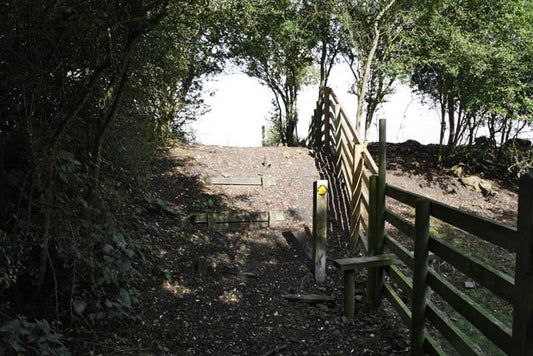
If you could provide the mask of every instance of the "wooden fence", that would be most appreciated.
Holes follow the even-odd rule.
[[[369,186],[369,176],[378,173],[378,168],[361,137],[348,117],[338,98],[330,88],[326,88],[322,104],[317,104],[311,124],[309,139],[309,145],[315,147],[321,146],[327,149],[332,149],[335,157],[335,165],[338,176],[345,186],[350,204],[350,243],[355,248],[361,238],[366,249],[366,235],[368,230]]]
[[[456,324],[457,318],[450,318],[450,309],[473,326],[504,353],[510,355],[533,355],[533,174],[524,175],[520,180],[519,197],[518,224],[516,228],[506,226],[393,186],[386,184],[385,161],[385,121],[380,121],[380,140],[379,169],[372,162],[364,144],[359,139],[357,132],[353,131],[336,97],[330,90],[328,94],[333,100],[333,105],[325,101],[323,125],[313,124],[314,128],[322,127],[322,135],[312,130],[314,143],[329,145],[334,149],[339,176],[349,188],[353,223],[362,225],[368,239],[366,249],[368,255],[377,255],[388,251],[404,263],[386,268],[378,267],[369,269],[367,277],[367,288],[371,287],[373,291],[367,294],[375,304],[384,295],[411,330],[411,355],[441,355],[447,352],[465,355],[487,354]],[[488,244],[499,247],[516,257],[513,277],[467,253],[462,249],[431,233],[433,220],[437,219],[478,237]],[[495,296],[512,306],[512,323],[504,323],[430,266],[430,254],[435,256],[459,271]],[[386,207],[386,196],[414,209],[414,223]],[[386,233],[385,222],[389,223],[412,242],[408,245]],[[442,347],[441,341],[448,340],[448,347],[452,347],[455,351]],[[358,227],[353,225],[355,233],[360,234]],[[447,305],[448,309],[443,311],[440,305]],[[361,206],[367,211],[362,213]],[[383,276],[386,269],[388,276]]]

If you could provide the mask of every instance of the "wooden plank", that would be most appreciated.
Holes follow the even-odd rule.
[[[397,284],[400,289],[401,289],[403,293],[405,293],[410,300],[412,300],[412,283],[409,279],[398,267],[394,265],[390,267],[389,271],[389,275],[392,281]]]
[[[473,257],[467,255],[460,251],[452,245],[441,239],[432,238],[430,240],[430,250],[461,271],[488,289],[496,295],[510,303],[514,301],[514,282],[513,278]]]
[[[330,115],[330,133],[331,132],[335,133],[339,131],[340,123],[337,117],[334,116],[334,115]],[[332,110],[331,109],[335,110],[335,105],[331,106],[330,104],[329,109]],[[331,114],[331,112],[330,110],[330,114]]]
[[[395,291],[393,287],[390,284],[386,283],[384,285],[384,296],[388,299],[392,306],[400,316],[403,322],[407,325],[411,325],[411,312],[407,306]],[[425,334],[424,341],[424,348],[429,355],[446,356],[447,355],[433,338],[429,334]]]
[[[515,229],[485,218],[471,214],[456,208],[437,202],[432,202],[431,212],[433,216],[445,222],[462,229],[487,241],[504,248],[513,253],[517,251],[518,243],[518,237],[517,230]]]
[[[361,196],[361,198],[362,202],[366,209],[367,211],[369,208],[369,202],[368,193],[363,190]]]
[[[403,322],[407,325],[411,325],[411,312],[407,306],[389,283],[384,283],[384,296],[388,299],[392,306],[400,316]]]
[[[236,231],[248,229],[264,229],[269,227],[268,222],[255,222],[233,222],[229,223],[227,222],[215,223],[210,226],[211,229]]]
[[[277,227],[279,222],[282,221],[284,221],[284,214],[281,212],[275,211],[271,211],[269,212],[268,213],[268,227],[273,228]]]
[[[343,299],[344,312],[345,316],[349,319],[353,319],[355,311],[355,283],[356,281],[355,276],[355,272],[352,268],[348,270],[344,270],[343,275],[344,286]]]
[[[378,167],[374,160],[373,159],[370,153],[366,148],[364,151],[365,166],[369,169],[369,170],[371,174],[378,174]]]
[[[191,219],[193,223],[200,224],[205,224],[209,221],[214,224],[225,223],[240,223],[263,222],[267,223],[272,220],[271,216],[276,219],[277,222],[284,220],[284,214],[281,212],[272,211],[270,212],[247,212],[237,213],[233,212],[219,213],[201,213],[192,215]]]
[[[427,283],[427,279],[429,264],[429,248],[428,244],[429,240],[430,212],[430,202],[426,199],[419,199],[416,203],[415,232],[414,262],[413,279],[412,317],[411,332],[411,352],[415,355],[422,355],[425,351],[424,347],[426,330],[425,329],[425,323],[427,304],[427,296],[428,292]]]
[[[261,183],[263,187],[263,188],[275,185],[276,184],[276,180],[275,177],[271,176],[262,176],[261,179]]]
[[[209,213],[209,219],[214,223],[230,223],[237,222],[235,223],[250,222],[268,222],[269,218],[269,212],[256,212],[234,213],[227,213]]]
[[[333,262],[334,266],[338,268],[342,271],[347,270],[353,270],[357,268],[364,268],[384,266],[395,264],[400,262],[395,256],[388,254],[381,254],[383,255],[367,256],[358,257],[335,259]]]
[[[385,209],[385,197],[386,175],[386,120],[382,119],[379,122],[379,165],[377,182],[376,205],[375,211],[376,215],[375,219],[376,223],[375,244],[375,254],[383,254],[384,248],[385,221],[384,217]],[[375,274],[374,283],[374,294],[371,300],[375,306],[379,306],[383,291],[383,283],[384,277],[383,268],[378,267],[374,269],[373,273]]]
[[[428,355],[431,356],[448,356],[436,341],[436,340],[431,337],[430,335],[426,334],[425,345],[424,345]]]
[[[396,200],[401,202],[414,208],[416,204],[416,199],[423,198],[422,196],[408,191],[401,188],[397,187],[387,184],[386,189],[386,195]]]
[[[414,257],[413,253],[408,250],[398,241],[390,236],[386,234],[385,237],[385,246],[396,256],[405,264],[413,271],[414,265]]]
[[[349,126],[349,122],[345,120],[344,119],[341,123],[340,127],[343,137],[349,142],[353,144],[354,142],[354,138],[351,127]]]
[[[362,143],[363,141],[357,133],[355,129],[353,127],[350,122],[349,117],[344,109],[341,104],[338,98],[331,89],[330,92],[330,96],[333,100],[334,101],[336,106],[338,105],[340,108],[339,112],[342,116],[344,118],[343,122],[345,122],[348,128],[352,134],[356,143]]]
[[[390,210],[386,208],[385,215],[385,220],[397,228],[401,232],[412,239],[414,239],[415,233],[415,227],[413,223]]]
[[[352,155],[353,146],[350,140],[341,137],[339,141],[339,148],[343,149],[340,151],[344,154],[344,158],[347,162],[352,164],[353,165],[354,160],[353,162],[354,157]]]
[[[483,333],[488,338],[504,351],[511,355],[511,330],[500,321],[473,301],[467,296],[452,285],[442,277],[433,271],[430,271],[428,278],[428,285],[443,298],[453,308]]]
[[[319,294],[284,294],[286,295],[282,295],[282,298],[292,301],[294,301],[306,303],[321,303],[328,302],[326,303],[335,302],[335,298],[334,296]]]
[[[262,177],[225,177],[222,176],[218,177],[209,177],[206,179],[206,183],[212,185],[239,185],[262,186]]]
[[[533,263],[533,174],[531,172],[521,177],[519,189],[518,228],[518,233],[520,241],[516,259],[515,277],[516,285],[516,296],[513,307],[513,344],[512,353],[515,355],[533,355]]]
[[[470,355],[477,355],[477,350],[476,345],[471,342],[466,335],[445,317],[445,315],[430,301],[428,300],[426,314],[428,319],[454,347],[462,356],[463,354]],[[409,280],[396,266],[391,266],[390,271],[391,280],[395,282],[402,291],[411,299],[413,291],[412,283]]]
[[[191,220],[193,223],[200,224],[207,224],[208,220],[207,219],[208,214],[206,213],[198,213],[200,214],[195,214],[191,216]]]
[[[352,140],[357,143],[361,143],[363,141],[358,136],[349,118],[344,109],[342,106],[341,111],[344,119],[343,121],[344,125],[344,129],[350,134]]]
[[[361,217],[361,203],[362,183],[363,163],[361,159],[361,149],[360,145],[355,145],[354,149],[353,164],[351,172],[353,172],[352,181],[353,185],[350,187],[352,194],[350,201],[350,205],[351,209],[350,214],[351,218],[355,221],[355,224],[350,231],[351,237],[350,241],[352,250],[356,249],[359,240],[355,238],[359,236],[358,232],[360,227],[359,224]]]
[[[368,254],[368,240],[367,235],[363,234],[360,230],[359,237],[359,239],[361,243],[361,252],[366,254],[367,252]]]
[[[457,327],[453,323],[432,303],[428,301],[428,306],[426,314],[428,319],[441,333],[459,353],[461,355],[470,355],[474,356],[479,354],[479,347],[475,344]]]
[[[330,102],[330,97],[332,93],[331,89],[327,87],[325,88],[324,89],[324,140],[324,146],[328,146],[329,145],[330,135]]]
[[[339,155],[339,159],[338,163],[340,163],[339,165],[342,169],[343,174],[348,187],[351,187],[353,184],[353,177],[351,173],[351,168],[353,165],[353,159],[352,157],[346,158],[346,156],[349,156],[349,152],[344,151],[348,149],[343,145],[341,154]]]
[[[369,219],[368,242],[368,255],[371,256],[377,255],[377,194],[378,177],[374,175],[375,176],[370,177],[370,200]],[[367,272],[367,282],[366,284],[367,298],[372,304],[375,300],[376,290],[375,291],[377,274],[375,269],[369,268]]]
[[[344,160],[341,159],[338,163],[339,163],[339,165],[335,167],[339,173],[337,177],[340,180],[341,176],[345,183],[347,188],[350,189],[349,187],[351,187],[353,183],[351,180],[351,174],[347,173],[349,172],[349,168],[346,164]]]
[[[456,208],[448,206],[439,202],[429,199],[431,202],[431,215],[445,222],[462,229],[481,238],[504,248],[511,252],[516,252],[518,244],[518,237],[517,230],[513,228],[485,218],[471,214]],[[424,198],[422,196],[394,186],[386,185],[386,195],[412,207],[415,207],[415,201],[419,198]]]

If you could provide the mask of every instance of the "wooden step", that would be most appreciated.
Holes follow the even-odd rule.
[[[267,176],[259,177],[235,177],[217,176],[209,177],[205,180],[206,184],[215,185],[226,185],[259,186],[266,187],[274,185],[275,181],[274,177]]]
[[[284,216],[283,212],[273,211],[267,212],[242,212],[238,213],[234,212],[218,213],[201,213],[192,215],[191,221],[197,224],[207,224],[209,228],[218,229],[229,229],[252,228],[273,228],[277,226],[279,222],[284,220]]]

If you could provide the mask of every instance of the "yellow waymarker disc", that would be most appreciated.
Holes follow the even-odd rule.
[[[327,188],[323,185],[322,185],[318,187],[318,194],[321,195],[325,195],[327,190]]]

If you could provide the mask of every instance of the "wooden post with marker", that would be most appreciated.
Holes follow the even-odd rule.
[[[313,263],[315,279],[316,283],[325,283],[326,279],[326,257],[327,235],[327,229],[328,181],[325,180],[314,181],[313,190]]]

